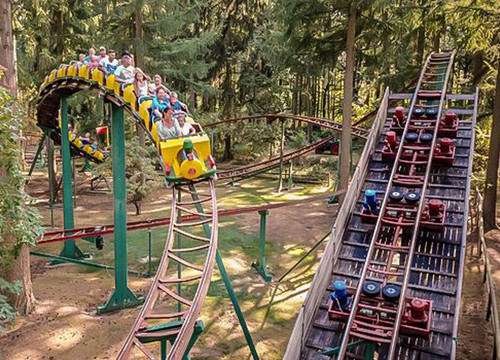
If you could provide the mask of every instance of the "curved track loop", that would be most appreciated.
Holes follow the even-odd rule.
[[[187,349],[192,346],[191,340],[196,322],[208,290],[214,265],[218,232],[218,220],[215,192],[215,185],[212,179],[196,182],[200,186],[206,185],[208,189],[205,193],[197,193],[193,183],[174,187],[172,191],[172,202],[171,223],[164,251],[158,272],[135,324],[119,354],[119,359],[127,359],[136,349],[149,359],[156,359],[157,355],[145,344],[167,339],[172,345],[168,353],[168,358],[174,360],[182,359]],[[50,82],[41,90],[37,104],[37,121],[40,128],[51,129],[54,134],[61,136],[58,121],[58,116],[61,98],[70,96],[80,91],[94,91],[119,106],[123,107],[144,130],[151,137],[150,133],[137,113],[124,100],[94,81],[80,77],[62,77]],[[181,223],[182,212],[199,216],[203,220]],[[201,228],[211,235],[207,237],[192,232]],[[179,247],[179,241],[174,249],[174,239],[182,238],[186,247]],[[193,200],[182,202],[182,193],[190,195]],[[211,204],[210,212],[204,214],[203,203]],[[176,303],[183,310],[172,310]],[[175,271],[176,276],[165,277]],[[178,321],[165,324],[168,319]],[[168,268],[173,262],[175,269]],[[184,295],[178,290],[186,290]],[[199,263],[200,258],[204,259],[203,263]],[[169,288],[174,286],[178,291]],[[176,201],[177,196],[181,202]]]
[[[155,277],[144,304],[129,335],[119,354],[117,359],[127,359],[136,349],[149,359],[156,359],[155,355],[144,344],[166,338],[175,339],[166,358],[174,360],[183,358],[193,334],[195,323],[199,315],[209,287],[214,265],[217,243],[217,230],[218,219],[214,180],[208,180],[208,193],[193,192],[194,187],[188,189],[183,185],[172,189],[172,206],[169,231],[162,258]],[[189,299],[179,292],[179,284],[190,284],[198,282],[195,294]],[[166,311],[163,298],[169,298],[172,303],[181,302],[187,310],[178,311],[171,308]],[[201,221],[181,222],[183,212],[187,214],[194,212],[200,214]],[[174,319],[179,318],[178,326],[166,327],[154,323],[159,320]],[[194,254],[202,253],[206,253],[205,262],[202,266],[190,262]],[[209,238],[193,233],[204,225],[209,225],[212,230]],[[183,269],[177,274],[167,277],[169,264],[173,262]],[[190,239],[186,247],[175,247],[175,241],[178,236]],[[206,213],[202,212],[202,203],[211,203],[210,212]],[[192,201],[182,201],[182,193],[191,195]],[[180,257],[182,253],[189,253],[190,257],[189,261]],[[175,273],[179,270],[171,267]],[[184,272],[190,274],[178,276]]]
[[[342,128],[342,123],[334,121],[328,119],[309,117],[298,115],[255,115],[249,116],[222,120],[208,124],[205,124],[204,127],[207,128],[214,127],[218,125],[243,121],[256,120],[266,120],[270,122],[276,120],[282,119],[289,120],[293,120],[297,121],[304,122],[315,125],[325,128],[330,129],[334,131],[341,132]],[[365,139],[366,139],[369,133],[369,130],[353,127],[352,130],[352,135]]]
[[[271,159],[267,160],[254,164],[240,167],[233,169],[222,171],[218,171],[218,179],[231,179],[248,177],[261,172],[272,169],[280,165],[281,159],[279,156]],[[314,150],[318,147],[324,144],[333,139],[332,137],[328,137],[302,148],[288,153],[283,155],[282,161],[285,163],[299,157],[304,155]]]

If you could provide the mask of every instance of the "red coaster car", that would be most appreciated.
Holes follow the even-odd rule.
[[[457,134],[459,121],[458,118],[457,114],[456,114],[452,111],[447,111],[444,118],[441,121],[439,125],[438,132],[438,136],[442,137],[455,138]]]
[[[427,202],[424,208],[421,218],[420,224],[422,228],[431,230],[440,231],[444,230],[445,225],[446,211],[446,206],[441,200],[437,199],[432,199]]]
[[[386,139],[384,141],[384,145],[382,151],[382,161],[388,162],[392,162],[395,158],[398,150],[399,144],[396,137],[396,132],[392,131],[388,131],[386,135]]]
[[[454,161],[455,154],[456,148],[452,139],[448,138],[442,138],[439,143],[434,150],[433,163],[437,165],[452,166]]]
[[[392,119],[391,128],[390,130],[397,133],[398,134],[402,134],[404,130],[406,121],[407,119],[405,115],[404,114],[404,108],[400,106],[395,108],[395,114]]]
[[[390,333],[395,325],[397,310],[397,302],[388,301],[379,295],[372,298],[362,295],[362,301],[358,306],[358,311],[356,317],[356,329],[353,325],[353,331],[356,331],[357,336],[368,340],[384,342],[386,336],[390,343]],[[428,339],[431,330],[432,310],[432,301],[416,298],[406,298],[402,321],[400,331],[402,335],[421,338]],[[344,310],[339,308],[338,304],[330,300],[328,308],[328,314],[331,321],[345,322],[348,320],[351,308]]]

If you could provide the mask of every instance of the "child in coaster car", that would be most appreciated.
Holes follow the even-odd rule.
[[[189,123],[186,122],[186,113],[181,111],[176,114],[176,115],[178,122],[180,128],[181,136],[193,135],[196,131],[193,126]]]

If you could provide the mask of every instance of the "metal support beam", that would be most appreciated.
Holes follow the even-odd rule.
[[[279,176],[278,193],[281,193],[283,189],[283,159],[284,151],[285,131],[285,120],[281,119],[281,129],[280,150],[280,159],[279,172]]]
[[[33,171],[35,167],[39,156],[41,156],[45,139],[47,136],[48,130],[45,130],[40,141],[32,163],[25,183],[28,184]]]
[[[63,202],[64,230],[70,230],[74,228],[73,198],[72,175],[72,169],[70,148],[70,144],[68,136],[69,126],[68,128],[69,121],[67,103],[67,98],[63,97],[61,100],[61,135],[62,169]],[[62,250],[60,254],[61,257],[76,259],[84,258],[84,255],[77,246],[74,240],[70,240],[65,242]]]
[[[231,281],[223,263],[222,257],[219,250],[217,248],[216,257],[216,262],[218,266],[221,276],[239,321],[252,356],[254,360],[258,360],[259,358],[258,354],[255,347],[254,343],[247,325],[242,311],[239,305],[236,295],[232,286]],[[203,226],[205,233],[208,238],[211,238],[211,230],[208,224],[203,224]],[[194,185],[190,184],[189,187],[190,191],[193,192],[193,200],[199,200],[199,196],[196,194]],[[202,204],[198,203],[194,205],[199,213],[204,213],[203,209]]]
[[[125,143],[124,112],[123,107],[112,104],[112,156],[113,178],[114,214],[114,231],[115,279],[115,288],[110,298],[106,304],[97,308],[100,314],[120,309],[138,306],[144,301],[144,297],[137,297],[128,287],[127,280],[127,255],[126,196],[125,163]]]
[[[114,267],[109,265],[98,263],[93,262],[85,260],[68,258],[56,255],[40,252],[34,251],[30,251],[30,256],[36,256],[46,258],[53,260],[57,263],[72,263],[101,269],[110,270],[114,270]],[[128,270],[128,274],[136,275],[142,277],[147,277],[147,274],[139,271],[133,270]]]
[[[178,250],[182,248],[182,241],[181,236],[178,232],[176,235],[177,246]],[[177,265],[177,273],[178,279],[182,279],[182,266],[179,262]],[[177,220],[179,224],[182,222],[182,210],[179,209],[177,212]],[[182,285],[180,281],[179,281],[177,285],[177,289],[179,297],[180,296],[182,296]],[[181,313],[182,309],[182,303],[178,300],[177,307],[177,312]],[[182,200],[182,192],[180,191],[179,190],[178,195],[177,201],[179,204]],[[180,320],[181,318],[177,319]]]
[[[278,280],[279,283],[298,266],[315,250],[329,237],[330,233],[331,232],[329,232],[317,242],[313,245],[313,247],[300,258],[294,265],[281,276]]]
[[[258,212],[260,215],[260,225],[259,248],[259,259],[255,262],[251,264],[263,278],[267,282],[272,281],[272,276],[268,273],[267,269],[266,260],[266,222],[267,216],[270,212],[267,210],[262,210]]]
[[[54,188],[57,183],[55,180],[55,176],[56,170],[55,172],[54,145],[53,140],[49,137],[47,137],[46,142],[47,153],[48,163],[48,169],[49,191],[49,200],[51,228],[54,229],[54,214],[53,207],[55,200],[55,195],[54,197],[55,190]]]

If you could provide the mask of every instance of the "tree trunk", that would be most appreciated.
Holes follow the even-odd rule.
[[[1,85],[9,89],[13,97],[17,96],[16,60],[14,40],[12,32],[12,18],[10,1],[6,0],[0,0],[0,50],[0,65],[5,74],[1,81]],[[8,282],[12,282],[18,280],[22,283],[23,289],[19,295],[9,295],[9,301],[18,312],[23,315],[29,313],[33,310],[35,299],[33,293],[30,270],[30,263],[29,250],[28,246],[24,245],[21,250],[19,255],[13,262],[10,268],[2,269],[2,274]],[[4,239],[4,243],[7,247],[12,245],[18,240],[14,237]],[[5,172],[1,168],[0,173]]]
[[[0,85],[11,90],[10,91],[11,95],[16,96],[17,94],[17,84],[16,61],[16,57],[14,45],[14,40],[12,30],[11,6],[9,0],[0,0],[0,69],[5,73],[0,81]]]
[[[498,70],[496,82],[496,89],[493,119],[490,141],[489,153],[486,174],[486,187],[484,197],[483,215],[485,231],[488,231],[497,228],[497,223],[496,219],[497,213],[498,169],[499,171],[500,147],[500,61],[498,61]]]
[[[346,45],[346,67],[344,81],[343,121],[341,137],[340,179],[339,190],[347,190],[349,183],[350,173],[351,151],[352,104],[353,92],[354,53],[355,41],[356,11],[356,7],[353,1],[350,5],[348,21]],[[344,201],[344,195],[340,195],[340,202]]]
[[[143,13],[142,15],[144,4],[144,0],[136,0],[135,6],[134,17],[134,36],[135,66],[143,69],[144,65],[144,48],[143,43],[144,45],[143,18]]]
[[[136,210],[136,215],[141,215],[141,203],[139,202],[133,202],[134,206]]]

